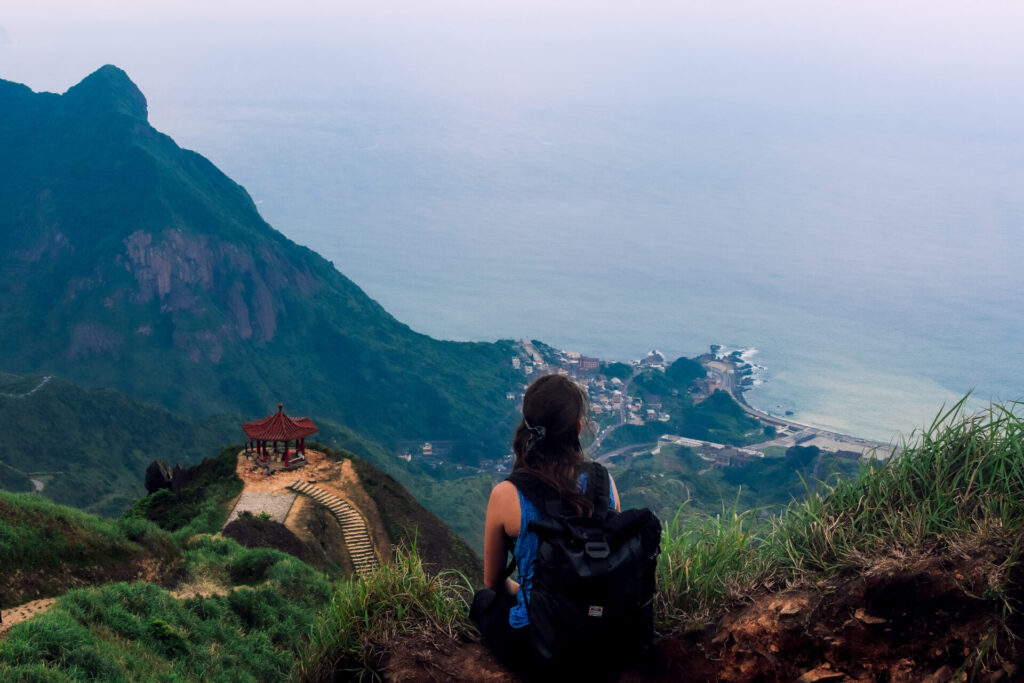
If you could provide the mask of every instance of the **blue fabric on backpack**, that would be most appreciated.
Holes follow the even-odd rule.
[[[543,519],[543,514],[517,489],[521,512],[520,532],[514,547],[513,554],[518,570],[520,587],[516,597],[516,604],[509,610],[509,624],[514,628],[520,628],[530,625],[526,606],[529,601],[529,596],[532,586],[539,538],[536,533],[527,531],[529,522]],[[587,491],[587,473],[583,472],[578,481],[578,489],[581,494]],[[616,503],[614,490],[611,485],[612,480],[609,472],[610,509],[615,509]]]

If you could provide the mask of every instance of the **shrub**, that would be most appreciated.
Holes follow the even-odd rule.
[[[766,558],[757,553],[756,534],[758,527],[753,511],[739,513],[734,509],[714,517],[696,516],[684,517],[681,507],[674,520],[664,529],[657,569],[656,611],[663,626],[670,627],[679,621],[700,622],[707,621],[724,597],[745,593],[762,579],[766,572]]]
[[[24,664],[58,666],[66,672],[71,680],[92,681],[122,681],[126,678],[102,649],[101,642],[88,630],[62,611],[51,611],[18,625],[18,638],[8,637],[0,648],[0,661],[13,668]]]
[[[339,582],[325,612],[319,616],[311,632],[309,644],[300,654],[295,671],[297,678],[304,681],[364,679],[378,676],[377,669],[386,647],[399,634],[431,629],[451,634],[468,627],[465,595],[469,588],[468,581],[460,575],[446,574],[431,577],[426,574],[416,552],[399,549],[392,563],[383,565],[368,576]]]
[[[290,599],[297,599],[309,600],[311,605],[318,605],[326,603],[331,597],[331,586],[325,578],[310,566],[291,557],[280,560],[269,569],[268,576],[269,580],[277,584],[281,593]]]
[[[70,591],[47,613],[12,627],[6,638],[0,642],[0,680],[86,681],[159,680],[177,681],[188,680],[254,681],[287,679],[295,658],[314,622],[313,608],[321,603],[327,591],[322,581],[311,571],[313,592],[301,596],[297,583],[303,572],[297,568],[283,572],[295,580],[291,585],[295,598],[285,596],[275,585],[239,589],[226,596],[178,600],[159,587],[144,583],[120,583]],[[283,555],[284,564],[302,565],[298,561]],[[207,551],[217,545],[215,539],[207,539]],[[238,551],[237,544],[223,543],[231,551]]]
[[[172,658],[184,654],[188,649],[184,639],[177,631],[164,620],[153,618],[148,624],[146,629],[151,639],[160,644],[160,649],[161,653]]]
[[[253,584],[266,580],[270,569],[278,562],[288,557],[285,553],[271,549],[260,548],[258,549],[244,550],[235,557],[228,566],[228,572],[233,583],[240,584]]]

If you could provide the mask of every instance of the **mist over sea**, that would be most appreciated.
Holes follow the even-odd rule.
[[[759,350],[751,359],[763,368],[749,402],[777,414],[791,409],[801,421],[886,441],[929,422],[941,408],[973,390],[979,402],[1024,396],[1024,307],[1019,296],[1024,245],[1020,140],[975,141],[969,148],[942,144],[910,119],[885,131],[850,121],[822,124],[811,117],[766,121],[766,113],[725,112],[699,102],[675,102],[660,110],[553,108],[527,112],[433,108],[428,103],[395,101],[340,107],[228,108],[205,117],[189,139],[250,190],[270,224],[322,254],[411,328],[445,339],[533,338],[602,358],[627,360],[656,347],[671,356],[700,354],[712,343]]]
[[[712,343],[755,349],[761,383],[747,394],[751,404],[814,424],[885,440],[928,423],[940,409],[973,390],[977,404],[1024,397],[1024,275],[1024,42],[1018,37],[1024,9],[998,2],[857,2],[698,3],[498,0],[491,2],[275,3],[263,0],[158,4],[100,0],[100,6],[58,0],[12,6],[0,25],[0,76],[59,93],[105,62],[123,67],[147,95],[153,125],[205,156],[247,188],[272,226],[324,255],[400,320],[437,338],[468,340],[529,337],[603,358],[627,360],[656,347],[670,356],[700,354]]]

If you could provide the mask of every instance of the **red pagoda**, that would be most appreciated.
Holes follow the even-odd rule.
[[[295,441],[295,456],[305,459],[305,438],[319,431],[310,418],[291,418],[283,412],[283,404],[279,403],[277,413],[257,421],[243,424],[242,428],[250,440],[246,445],[247,452],[254,452],[266,464],[270,452],[278,452],[278,442],[282,443],[284,449],[283,460],[285,467],[289,467],[291,454],[289,443]],[[268,449],[268,443],[272,443],[272,448]]]

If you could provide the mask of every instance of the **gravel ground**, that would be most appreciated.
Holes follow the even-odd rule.
[[[241,512],[246,511],[251,512],[255,517],[265,512],[270,515],[271,519],[283,524],[295,499],[298,494],[291,492],[280,492],[276,493],[253,491],[246,490],[242,493],[227,520],[226,524],[235,520]]]

